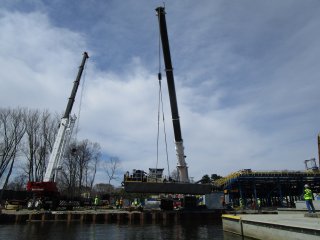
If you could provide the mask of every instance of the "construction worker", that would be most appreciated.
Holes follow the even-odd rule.
[[[96,210],[99,203],[99,199],[97,195],[96,194],[94,201],[95,210]]]
[[[253,210],[256,210],[256,200],[254,199],[253,198],[251,206]]]
[[[116,209],[119,209],[119,199],[116,199],[115,206],[116,204]]]
[[[121,210],[123,206],[123,201],[122,196],[119,201],[119,206]]]
[[[305,184],[304,187],[304,200],[306,201],[306,205],[309,213],[313,212],[314,213],[315,213],[315,209],[313,205],[313,194],[311,189],[310,189],[308,184]]]
[[[259,212],[261,211],[261,201],[258,197],[257,200],[258,213]]]
[[[136,208],[139,207],[139,202],[137,198],[135,198],[133,204],[134,202],[134,205]]]
[[[244,207],[244,201],[241,197],[239,200],[239,205],[241,210],[242,209],[243,211]]]

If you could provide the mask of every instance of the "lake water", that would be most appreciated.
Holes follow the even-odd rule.
[[[85,240],[83,239],[96,240],[108,239],[117,240],[135,240],[154,239],[158,240],[171,239],[183,240],[202,239],[226,239],[233,240],[247,239],[234,234],[223,232],[221,223],[217,224],[190,223],[168,224],[142,224],[93,224],[75,223],[55,222],[53,223],[33,223],[10,225],[0,225],[0,239],[7,240]]]

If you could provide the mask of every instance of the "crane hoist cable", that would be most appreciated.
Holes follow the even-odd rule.
[[[159,154],[159,148],[160,128],[160,111],[161,109],[163,126],[164,135],[165,147],[166,153],[166,157],[168,173],[168,177],[170,177],[170,169],[168,155],[167,141],[166,132],[165,121],[163,105],[162,92],[162,88],[161,81],[162,77],[161,72],[161,39],[160,32],[159,30],[159,34],[158,53],[159,70],[158,75],[159,88],[158,99],[158,117],[157,136],[157,154],[156,169],[158,168]]]
[[[87,66],[85,64],[83,74],[83,80],[81,84],[81,90],[79,102],[79,106],[77,118],[77,122],[75,134],[75,138],[74,136],[75,141],[77,141],[77,136],[79,129],[79,125],[81,112],[83,96],[84,89],[85,85],[86,75]]]

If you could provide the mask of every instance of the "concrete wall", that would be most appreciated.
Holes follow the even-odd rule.
[[[222,218],[223,230],[229,232],[240,235],[243,235],[242,228],[242,226],[241,221],[239,216],[226,215],[222,215]]]
[[[275,225],[269,224],[258,223],[249,221],[242,221],[242,225],[243,233],[244,236],[258,239],[269,240],[302,240],[300,239],[307,240],[319,240],[319,236],[314,236],[302,231],[300,232],[296,229],[288,227],[283,227]]]
[[[290,239],[303,240],[320,240],[320,229],[317,227],[312,228],[303,225],[302,220],[298,220],[299,224],[295,226],[291,225],[287,222],[282,224],[276,220],[270,221],[270,218],[266,221],[267,216],[259,217],[260,216],[251,215],[250,220],[246,219],[248,215],[244,216],[240,216],[228,215],[222,215],[223,230],[229,232],[237,234],[243,236],[257,239],[270,240],[286,240]]]

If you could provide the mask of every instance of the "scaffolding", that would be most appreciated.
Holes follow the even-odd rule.
[[[256,203],[258,198],[259,198],[263,206],[268,207],[294,207],[296,200],[302,200],[303,190],[304,183],[309,185],[315,194],[320,192],[320,170],[294,171],[285,170],[279,171],[253,171],[250,169],[245,169],[233,173],[223,178],[214,181],[213,184],[216,188],[224,191],[227,196],[229,201],[234,205],[239,205],[239,200],[243,199],[246,206],[251,203]]]

